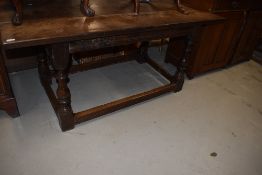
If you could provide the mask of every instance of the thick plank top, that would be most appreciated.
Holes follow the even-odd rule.
[[[164,3],[166,7],[161,6],[163,9],[158,9],[152,6],[146,10],[141,9],[141,13],[137,15],[131,12],[127,12],[120,14],[115,13],[113,14],[104,14],[98,10],[99,14],[94,17],[83,17],[79,16],[73,17],[45,18],[38,20],[25,20],[21,26],[12,26],[10,23],[1,25],[1,44],[5,49],[12,48],[23,47],[56,43],[95,38],[107,36],[118,35],[133,32],[138,32],[141,30],[149,30],[153,28],[164,28],[199,24],[203,24],[223,20],[223,18],[217,16],[209,13],[196,11],[197,10],[189,10],[189,15],[184,15],[169,7],[176,7],[172,6],[170,0],[164,0],[161,2],[170,2],[169,6]],[[118,7],[120,11],[121,7]]]

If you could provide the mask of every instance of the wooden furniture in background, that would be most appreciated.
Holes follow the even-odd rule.
[[[230,59],[230,64],[234,64],[251,59],[252,57],[253,52],[255,49],[260,39],[262,31],[262,10],[250,10],[247,15],[246,23],[244,27],[243,26],[243,31],[235,50],[235,52],[231,60]],[[261,2],[261,7],[262,5],[262,0]]]
[[[206,72],[218,68],[222,68],[226,66],[244,61],[251,59],[252,51],[258,37],[256,35],[256,25],[261,24],[262,16],[261,14],[262,4],[261,0],[190,0],[182,0],[182,3],[190,7],[204,11],[208,11],[226,18],[226,22],[207,26],[203,29],[202,34],[201,41],[195,55],[195,58],[191,60],[187,73],[190,78],[198,74]]]
[[[15,117],[19,116],[19,112],[18,110],[16,101],[13,95],[9,81],[8,75],[7,73],[3,62],[2,53],[0,53],[0,109],[1,109],[7,112],[10,116]]]
[[[258,34],[259,38],[257,44],[255,48],[255,50],[253,54],[253,60],[254,60],[258,63],[262,65],[262,22],[259,26],[259,29],[257,29],[261,32]]]

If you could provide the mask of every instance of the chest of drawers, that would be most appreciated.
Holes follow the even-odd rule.
[[[262,22],[262,4],[261,0],[196,0],[198,1],[190,0],[182,0],[183,4],[184,4],[192,8],[210,12],[224,17],[227,20],[223,23],[206,26],[202,32],[201,42],[197,51],[196,52],[195,56],[189,64],[188,74],[191,78],[196,75],[211,70],[219,68],[249,60],[252,56],[252,53],[258,39],[259,30],[259,26]]]

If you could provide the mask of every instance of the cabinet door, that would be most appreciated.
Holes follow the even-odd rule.
[[[189,77],[193,77],[194,75],[208,71],[214,69],[224,67],[228,62],[232,58],[234,49],[241,33],[241,28],[244,22],[244,12],[238,11],[228,12],[218,13],[216,14],[226,18],[225,22],[211,25],[205,27],[203,31],[197,51],[194,58],[190,64],[190,68],[187,73],[188,73]]]
[[[250,12],[248,15],[245,27],[243,29],[242,35],[240,39],[234,55],[230,63],[233,64],[240,63],[238,62],[246,61],[252,58],[252,54],[259,39],[259,36],[261,36],[262,16],[262,11],[253,11],[255,12]]]

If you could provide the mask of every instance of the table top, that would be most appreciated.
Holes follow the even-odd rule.
[[[141,12],[138,16],[132,12],[133,6],[130,0],[125,1],[113,0],[109,1],[97,0],[93,2],[91,1],[91,7],[96,10],[96,17],[84,17],[75,13],[76,9],[72,9],[71,16],[56,16],[50,17],[50,12],[48,12],[47,8],[41,8],[47,11],[45,13],[43,10],[38,19],[35,15],[31,18],[25,16],[24,23],[20,26],[14,26],[8,22],[1,25],[1,45],[7,49],[40,45],[79,40],[101,37],[125,34],[126,33],[144,31],[154,28],[166,28],[189,25],[204,24],[215,22],[223,20],[223,18],[210,13],[202,12],[190,9],[188,9],[189,13],[188,15],[181,14],[175,10],[175,5],[173,0],[156,0],[151,4],[142,4]],[[62,0],[55,0],[57,1],[62,3]],[[47,18],[43,16],[47,14]],[[63,10],[62,6],[60,10]],[[64,8],[68,10],[70,8]]]
[[[83,15],[79,8],[80,0],[24,0],[23,11],[23,17],[27,20],[47,19],[51,18],[76,17],[82,17]],[[90,4],[91,8],[95,10],[97,15],[103,15],[120,14],[133,13],[134,9],[132,0],[90,0]],[[160,11],[170,10],[174,9],[174,0],[151,0],[152,3],[149,4],[141,3],[141,12]],[[13,6],[10,0],[0,0],[0,23],[6,22],[10,22],[10,18],[11,18],[14,11]]]

